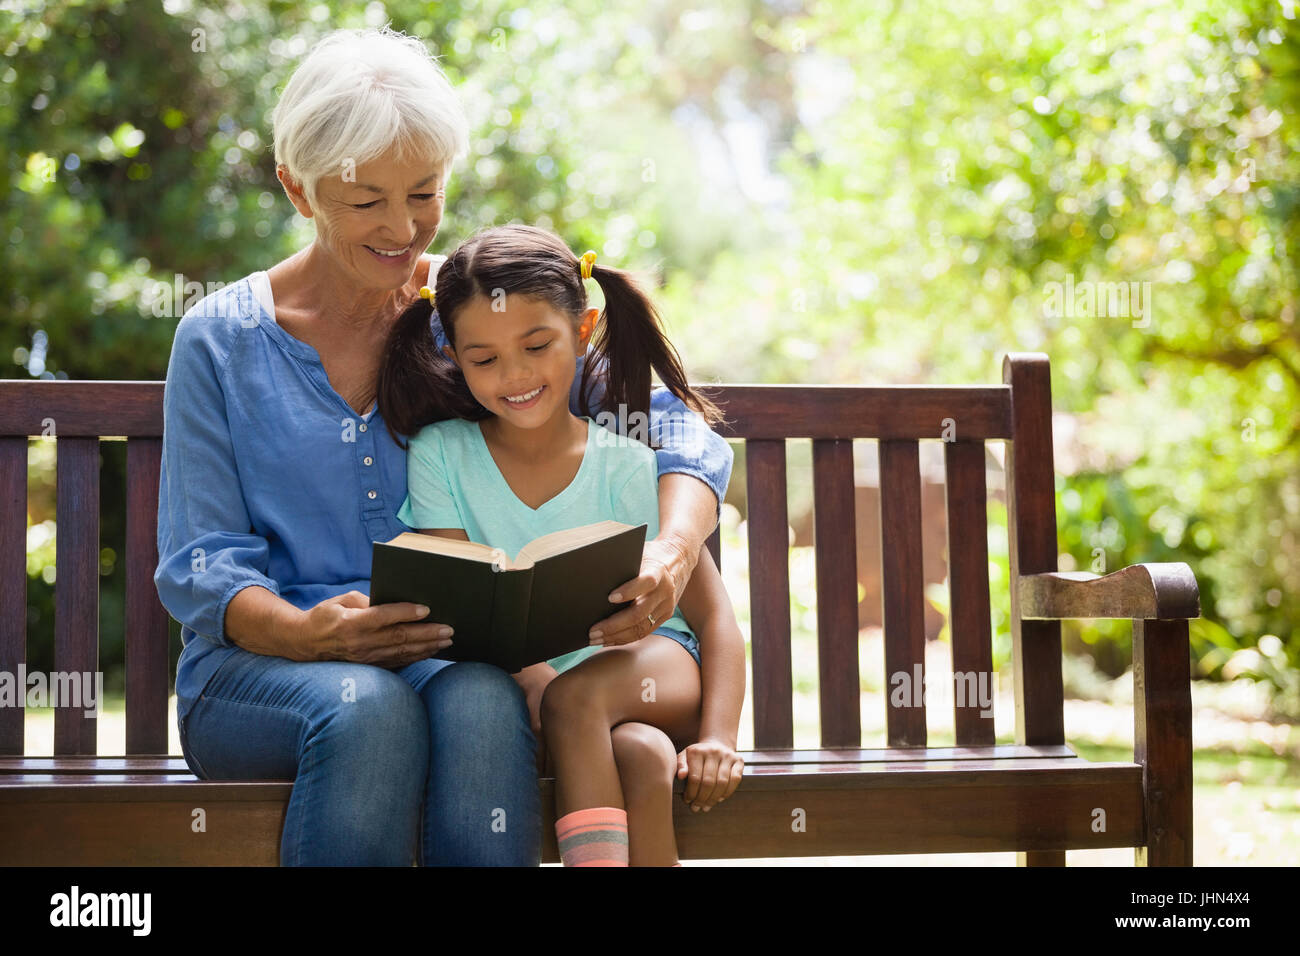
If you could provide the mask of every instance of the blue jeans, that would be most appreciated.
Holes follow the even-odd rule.
[[[215,672],[179,727],[186,764],[202,780],[292,780],[294,784],[281,836],[281,865],[540,865],[541,819],[536,750],[524,694],[510,675],[488,664],[423,659],[398,670],[340,661],[298,662],[239,649]]]

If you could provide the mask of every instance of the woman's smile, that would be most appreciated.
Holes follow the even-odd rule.
[[[376,259],[387,264],[404,265],[409,264],[415,244],[413,242],[402,248],[396,249],[366,245],[365,247]]]

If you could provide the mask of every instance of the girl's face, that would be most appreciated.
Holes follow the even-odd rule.
[[[585,353],[599,310],[588,308],[575,332],[573,320],[544,300],[515,295],[504,298],[504,311],[493,311],[493,300],[479,295],[459,309],[453,321],[457,348],[445,347],[444,352],[462,369],[468,386],[479,403],[507,424],[530,429],[539,427],[568,412],[569,394],[576,371],[576,359]]]

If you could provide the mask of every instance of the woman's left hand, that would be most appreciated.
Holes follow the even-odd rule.
[[[633,604],[594,625],[589,635],[591,644],[616,645],[630,643],[648,635],[670,617],[693,573],[697,555],[689,555],[683,547],[675,541],[656,538],[646,542],[639,576],[616,589],[610,596],[611,603],[633,600]]]

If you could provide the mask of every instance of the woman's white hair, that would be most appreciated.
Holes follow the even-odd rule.
[[[468,124],[460,102],[440,67],[420,39],[384,29],[336,30],[322,38],[295,70],[272,112],[275,162],[286,166],[291,177],[300,183],[314,206],[318,181],[328,175],[344,175],[350,169],[391,152],[400,163],[423,157],[445,167],[468,152]]]

